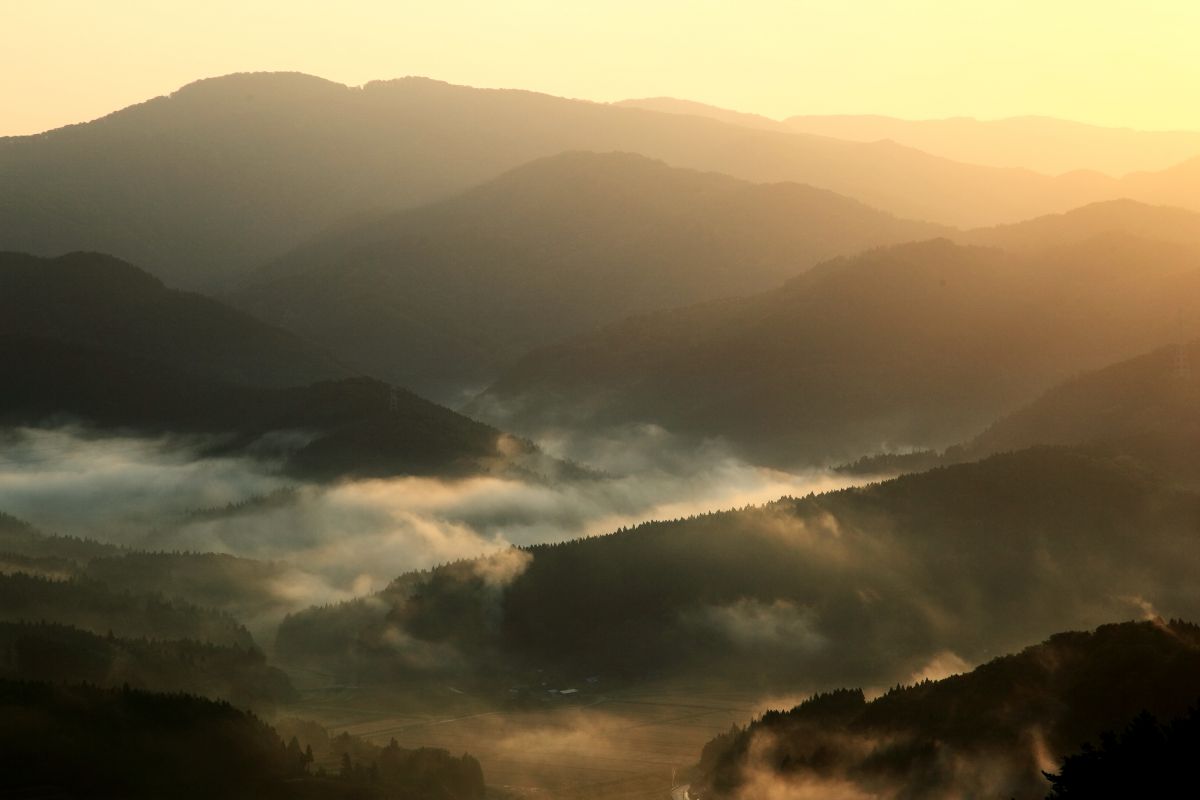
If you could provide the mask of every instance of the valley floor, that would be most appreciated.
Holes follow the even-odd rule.
[[[372,688],[342,686],[308,690],[302,701],[285,712],[321,721],[335,734],[344,731],[384,746],[393,738],[403,747],[437,747],[454,753],[469,752],[480,761],[489,784],[490,797],[507,800],[549,798],[556,800],[665,800],[684,779],[684,772],[708,740],[760,712],[766,699],[759,694],[700,687],[653,685],[590,693],[577,702],[564,698],[537,703],[537,708],[503,709],[466,695],[456,695],[456,702],[442,714],[416,712],[413,697],[383,696]]]

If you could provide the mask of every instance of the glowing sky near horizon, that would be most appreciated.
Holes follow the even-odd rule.
[[[824,0],[741,0],[607,0],[603,2],[438,0],[313,2],[309,0],[0,0],[0,135],[30,133],[96,117],[206,77],[240,71],[297,70],[354,85],[375,79],[420,75],[476,86],[521,88],[601,101],[650,96],[676,96],[778,117],[818,113],[875,113],[910,118],[1039,114],[1147,129],[1200,129],[1199,3],[1192,0]]]

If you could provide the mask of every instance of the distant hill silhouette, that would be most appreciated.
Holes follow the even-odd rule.
[[[620,100],[618,106],[701,117],[746,127],[781,132],[788,131],[865,143],[889,141],[958,162],[1003,168],[1024,168],[1053,176],[1086,169],[1118,177],[1131,173],[1168,169],[1200,155],[1200,131],[1148,131],[1100,126],[1043,116],[1028,116],[986,120],[963,117],[923,120],[912,120],[876,115],[800,115],[781,120],[671,97]]]
[[[798,184],[752,184],[722,175],[678,169],[632,154],[567,153],[530,163],[449,201],[351,224],[319,238],[266,266],[230,297],[239,306],[325,347],[363,371],[448,398],[493,379],[499,366],[536,347],[636,313],[767,289],[824,259],[877,245],[942,235],[949,229],[896,218],[830,192]]]
[[[920,471],[936,466],[978,459],[1000,452],[1017,450],[1037,445],[1086,445],[1090,451],[1131,459],[1159,472],[1162,478],[1200,486],[1200,369],[1200,341],[1175,343],[1138,356],[1066,379],[1029,403],[991,423],[981,434],[945,450],[870,455],[842,467],[844,471],[867,475]]]
[[[1100,236],[1119,234],[1155,241],[1190,246],[1200,246],[1200,213],[1176,207],[1148,205],[1129,200],[1115,200],[1092,204],[1060,214],[1048,215],[1016,223],[955,233],[950,237],[961,243],[998,247],[1017,252],[1027,252],[1056,247],[1075,245]]]
[[[819,695],[786,712],[771,711],[745,728],[731,731],[706,745],[699,766],[698,796],[715,800],[770,786],[781,792],[806,790],[813,796],[918,798],[935,796],[1043,798],[1051,787],[1041,771],[1055,769],[1060,758],[1104,733],[1122,730],[1140,714],[1152,713],[1166,719],[1187,715],[1200,698],[1200,627],[1184,622],[1153,621],[1102,626],[1091,633],[1060,633],[1017,654],[997,658],[965,674],[896,688],[868,703],[859,690]],[[1053,797],[1139,796],[1143,787],[1158,786],[1178,793],[1184,787],[1163,782],[1157,774],[1123,774],[1114,768],[1108,786],[1091,785],[1094,793],[1064,793]],[[1143,767],[1172,764],[1178,775],[1188,775],[1186,754],[1168,752],[1160,738],[1157,758],[1145,753]],[[1067,762],[1068,772],[1084,767],[1080,758]],[[1133,789],[1133,793],[1103,791],[1120,786]],[[1154,747],[1154,738],[1141,742]]]
[[[1075,444],[1156,434],[1176,436],[1200,436],[1200,350],[1200,343],[1170,345],[1126,361],[1075,377],[1055,387],[1028,405],[996,422],[972,442],[969,449],[975,452],[994,452],[1021,448],[1034,444]]]
[[[545,462],[530,444],[403,391],[365,377],[281,389],[243,386],[195,377],[159,363],[50,340],[0,337],[0,371],[9,387],[0,397],[0,425],[49,425],[75,420],[100,428],[124,431],[215,434],[211,452],[242,452],[271,433],[291,432],[297,441],[266,450],[271,456],[283,456],[286,468],[297,476],[318,479],[415,474],[460,475],[533,468]]]
[[[669,113],[704,117],[741,126],[781,132],[795,132],[788,123],[757,114],[730,110],[707,104],[688,100],[668,97],[654,97],[622,100],[612,104],[617,106]]]
[[[278,628],[278,657],[354,680],[457,681],[501,690],[545,680],[586,687],[587,676],[601,676],[605,685],[647,677],[715,680],[742,687],[826,688],[853,683],[877,685],[924,672],[940,659],[976,663],[1052,632],[1139,615],[1149,606],[1188,616],[1200,613],[1193,577],[1198,557],[1192,543],[1200,513],[1200,495],[1167,486],[1131,464],[1072,450],[1039,448],[824,495],[782,499],[764,506],[639,525],[607,535],[516,550],[402,576],[376,596],[293,614]]]
[[[530,160],[572,150],[636,152],[677,166],[716,171],[758,182],[795,181],[830,190],[904,217],[958,225],[998,224],[1118,197],[1196,206],[1198,179],[1195,168],[1148,174],[1126,182],[1092,173],[1053,178],[1024,171],[962,164],[889,142],[861,143],[803,134],[754,129],[698,117],[564,99],[522,91],[473,89],[420,78],[374,82],[357,89],[295,73],[257,73],[207,79],[90,122],[33,135],[0,140],[0,248],[52,255],[74,250],[106,251],[143,265],[175,286],[210,287],[292,248],[324,228],[358,214],[421,205],[459,192]]]
[[[74,253],[48,260],[18,253],[0,253],[0,336],[48,339],[106,349],[114,353],[157,360],[179,371],[235,383],[271,386],[287,386],[352,375],[350,371],[319,349],[292,335],[208,298],[166,288],[158,279],[123,261],[99,253]]]
[[[641,316],[533,353],[520,361],[468,408],[469,412],[525,432],[561,425],[602,425],[618,422],[655,422],[682,433],[726,437],[754,459],[786,465],[849,459],[882,449],[942,447],[967,440],[996,418],[1071,375],[1149,350],[1177,338],[1176,310],[1200,294],[1200,249],[1128,236],[1120,231],[1022,253],[956,245],[944,240],[893,246],[829,262],[773,290],[758,295]],[[1183,317],[1190,336],[1200,332],[1200,315],[1189,313]],[[1029,239],[1023,229],[1009,233],[1021,243]]]
[[[887,140],[958,161],[1000,167],[1022,167],[1053,175],[1079,170],[1093,170],[1115,176],[1144,171],[1163,170],[1200,155],[1200,131],[1149,131],[1098,126],[1047,117],[1029,116],[983,121],[964,117],[929,120],[908,120],[872,115],[848,116],[794,116],[782,123],[793,131],[863,142]]]

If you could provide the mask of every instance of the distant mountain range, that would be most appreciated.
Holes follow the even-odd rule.
[[[778,796],[847,797],[993,797],[1044,798],[1050,786],[1042,771],[1057,772],[1059,760],[1088,743],[1097,745],[1102,735],[1124,731],[1140,714],[1152,714],[1164,723],[1189,714],[1200,697],[1200,627],[1185,622],[1156,620],[1103,626],[1092,632],[1059,633],[1016,654],[997,658],[964,674],[896,688],[869,702],[858,689],[819,694],[788,711],[772,711],[747,726],[715,739],[704,748],[692,794],[713,799],[745,796],[770,786]],[[1145,762],[1188,764],[1188,752],[1144,752]],[[1158,775],[1113,774],[1126,785],[1165,785]],[[1148,737],[1140,745],[1153,748],[1156,737]]]
[[[575,150],[636,152],[681,167],[715,171],[757,182],[795,181],[836,192],[900,216],[953,225],[997,224],[1119,197],[1197,207],[1200,161],[1119,180],[1096,174],[1074,174],[1056,178],[1025,171],[959,163],[890,142],[853,142],[801,133],[761,130],[699,117],[577,101],[520,91],[474,89],[417,78],[371,83],[356,89],[298,73],[257,73],[208,79],[91,122],[31,136],[0,138],[0,247],[50,256],[79,249],[108,252],[143,265],[175,286],[222,287],[244,272],[357,215],[417,206],[458,193],[533,159]]]
[[[962,234],[964,241],[984,240],[994,247],[963,246],[942,240],[883,248],[827,263],[774,290],[762,294],[637,317],[534,353],[521,360],[469,407],[470,412],[527,432],[563,426],[652,421],[688,434],[725,436],[757,460],[790,465],[851,458],[882,449],[941,447],[968,440],[993,421],[1070,375],[1133,356],[1179,338],[1178,313],[1189,336],[1200,333],[1200,318],[1189,300],[1200,295],[1200,248],[1195,247],[1198,216],[1169,209],[1133,209],[1128,226],[1110,226],[1107,221],[1115,209],[1103,205],[1019,226]],[[1150,233],[1166,241],[1150,241],[1127,232]]]
[[[983,121],[966,117],[924,120],[909,120],[877,115],[801,115],[779,120],[680,99],[662,97],[620,101],[617,106],[704,117],[736,125],[779,132],[797,132],[859,142],[888,141],[961,162],[1004,168],[1024,168],[1052,175],[1079,170],[1092,170],[1114,176],[1165,169],[1200,156],[1200,131],[1147,131],[1099,126],[1042,116],[1025,116]]]
[[[633,154],[570,153],[534,161],[449,201],[351,224],[318,238],[250,275],[229,298],[245,310],[318,343],[361,370],[444,398],[487,383],[509,362],[537,347],[637,313],[767,289],[827,258],[877,245],[948,234],[948,228],[896,218],[833,193],[798,184],[752,184],[722,175],[679,169]]]

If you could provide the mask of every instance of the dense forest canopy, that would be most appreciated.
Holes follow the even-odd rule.
[[[838,792],[850,797],[946,797],[959,793],[975,796],[1045,797],[1050,786],[1042,774],[1088,741],[1124,728],[1138,715],[1154,714],[1165,720],[1187,715],[1200,697],[1200,627],[1186,622],[1158,620],[1105,626],[1088,633],[1060,633],[1015,655],[1000,657],[962,675],[897,687],[868,702],[861,691],[844,690],[815,696],[787,712],[771,711],[749,725],[713,740],[704,750],[699,766],[698,797],[734,797],[749,787]],[[1101,753],[1091,750],[1066,758],[1051,797],[1128,796],[1086,793],[1098,790],[1105,774],[1137,796],[1148,786],[1169,786],[1161,769],[1193,786],[1196,778],[1185,770],[1187,755],[1172,748],[1195,746],[1194,714],[1167,732],[1171,741],[1141,719],[1119,741],[1106,735]],[[1156,754],[1135,754],[1138,746],[1152,748]]]

